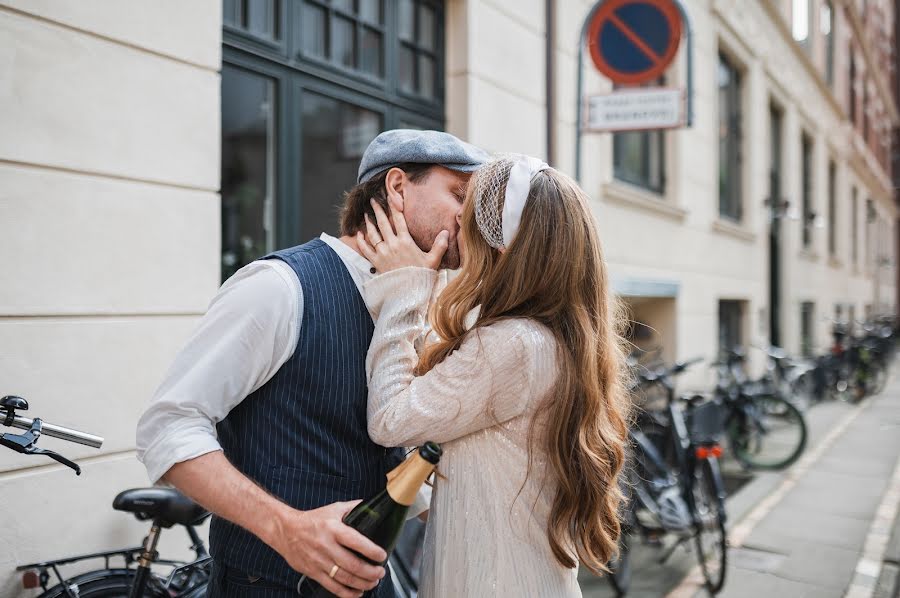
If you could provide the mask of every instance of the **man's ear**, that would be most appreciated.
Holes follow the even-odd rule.
[[[404,197],[405,187],[409,182],[406,174],[402,169],[394,167],[389,170],[385,179],[386,192],[389,205],[392,210],[403,212],[405,201]]]

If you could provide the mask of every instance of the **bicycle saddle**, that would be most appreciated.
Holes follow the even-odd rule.
[[[169,488],[140,488],[127,490],[118,494],[113,502],[113,508],[117,510],[134,513],[139,520],[156,520],[164,527],[168,528],[176,524],[181,525],[199,525],[209,514],[203,508],[176,490]]]

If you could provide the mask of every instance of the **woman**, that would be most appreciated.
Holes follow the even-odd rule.
[[[426,313],[437,279],[436,258],[419,250],[407,233],[402,213],[394,209],[393,226],[383,211],[377,210],[378,227],[370,223],[366,238],[359,234],[356,242],[380,274],[366,285],[366,300],[378,320],[366,364],[369,377],[369,433],[374,441],[385,446],[415,446],[429,439],[443,444],[442,475],[433,493],[423,564],[422,597],[536,596],[557,598],[582,595],[576,579],[579,562],[598,574],[615,552],[620,529],[617,514],[622,498],[618,485],[627,433],[620,327],[588,198],[571,179],[532,157],[502,156],[476,172],[469,184],[460,219],[461,272],[441,294],[429,317],[438,339],[416,353],[426,329]],[[446,244],[446,233],[436,243]]]

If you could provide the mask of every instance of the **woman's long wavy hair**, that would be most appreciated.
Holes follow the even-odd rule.
[[[530,318],[543,324],[557,337],[559,372],[554,388],[540,408],[545,416],[542,439],[531,434],[531,448],[543,448],[557,483],[547,530],[551,550],[560,564],[571,569],[577,565],[575,558],[597,574],[608,570],[606,565],[616,553],[620,529],[619,516],[623,498],[618,479],[624,462],[630,402],[625,391],[621,309],[610,293],[607,273],[596,225],[586,195],[572,179],[550,168],[534,176],[518,232],[504,252],[493,249],[479,232],[475,212],[478,176],[494,176],[484,168],[472,175],[462,213],[460,235],[465,252],[461,272],[448,286],[430,312],[431,323],[440,340],[422,354],[416,373],[424,374],[458,348],[469,333],[507,318]],[[500,213],[506,180],[499,180],[499,197],[485,200],[498,202]],[[467,314],[479,307],[477,319],[471,328],[466,325]]]

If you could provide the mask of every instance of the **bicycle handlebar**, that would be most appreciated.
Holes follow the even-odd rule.
[[[100,448],[105,440],[101,437],[69,428],[48,423],[41,419],[41,434],[63,440],[88,446],[94,448]],[[0,419],[0,423],[3,423],[9,426],[25,430],[30,430],[34,420],[20,416],[14,415],[11,422],[7,423]]]

